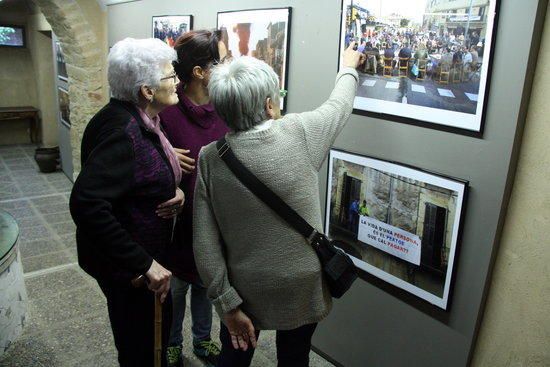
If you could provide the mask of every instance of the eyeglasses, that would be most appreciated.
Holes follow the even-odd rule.
[[[287,94],[287,90],[283,89],[280,89],[280,97],[284,98],[284,96],[285,98]]]
[[[174,83],[177,83],[178,78],[176,73],[174,73],[166,77],[164,77],[160,79],[161,81],[165,80],[172,79]]]
[[[219,64],[221,64],[225,63],[225,62],[230,60],[231,59],[227,56],[226,56],[220,60],[213,59],[215,60],[212,61],[212,65],[215,66]]]

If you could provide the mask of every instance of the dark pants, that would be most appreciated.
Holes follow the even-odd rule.
[[[311,346],[311,339],[318,323],[308,324],[292,330],[277,330],[276,335],[276,343],[278,367],[305,367],[309,366],[309,354]],[[254,348],[249,348],[246,352],[234,349],[231,341],[231,337],[228,330],[222,322],[220,329],[220,338],[222,345],[222,349],[218,363],[218,367],[246,367],[250,365],[254,352]],[[256,331],[256,338],[258,339],[260,331]]]
[[[144,287],[134,289],[131,285],[125,286],[100,283],[100,287],[107,298],[108,311],[116,347],[118,351],[118,360],[121,367],[152,367],[154,363],[154,309],[155,297],[153,292]],[[162,366],[166,366],[165,356],[171,321],[172,309],[170,291],[163,304],[162,341]]]

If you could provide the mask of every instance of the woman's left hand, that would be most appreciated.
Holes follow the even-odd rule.
[[[183,191],[179,188],[177,188],[175,197],[157,206],[156,214],[160,217],[166,219],[170,219],[176,217],[181,211],[183,207],[184,201],[185,200]]]

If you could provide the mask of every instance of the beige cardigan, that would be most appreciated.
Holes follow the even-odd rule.
[[[329,313],[332,303],[329,291],[323,281],[319,260],[314,251],[305,239],[240,183],[217,154],[214,142],[201,150],[194,200],[194,251],[196,264],[209,296],[220,315],[239,306],[252,320],[257,329],[288,330],[320,321]],[[292,207],[315,228],[322,230],[321,206],[318,184],[318,172],[333,142],[350,115],[357,86],[358,74],[353,68],[343,68],[337,76],[336,85],[329,99],[315,111],[287,115],[276,121],[266,130],[253,130],[227,134],[227,140],[237,157],[261,180]]]

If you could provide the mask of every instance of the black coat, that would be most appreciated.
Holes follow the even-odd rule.
[[[147,131],[136,107],[130,103],[113,99],[92,118],[85,130],[82,141],[81,153],[82,169],[73,187],[70,202],[70,211],[77,228],[76,238],[79,264],[89,274],[101,281],[126,283],[135,277],[146,272],[154,259],[162,263],[164,253],[171,240],[172,221],[160,218],[155,212],[157,205],[174,197],[176,187],[172,168],[162,148],[159,137],[154,133]]]

